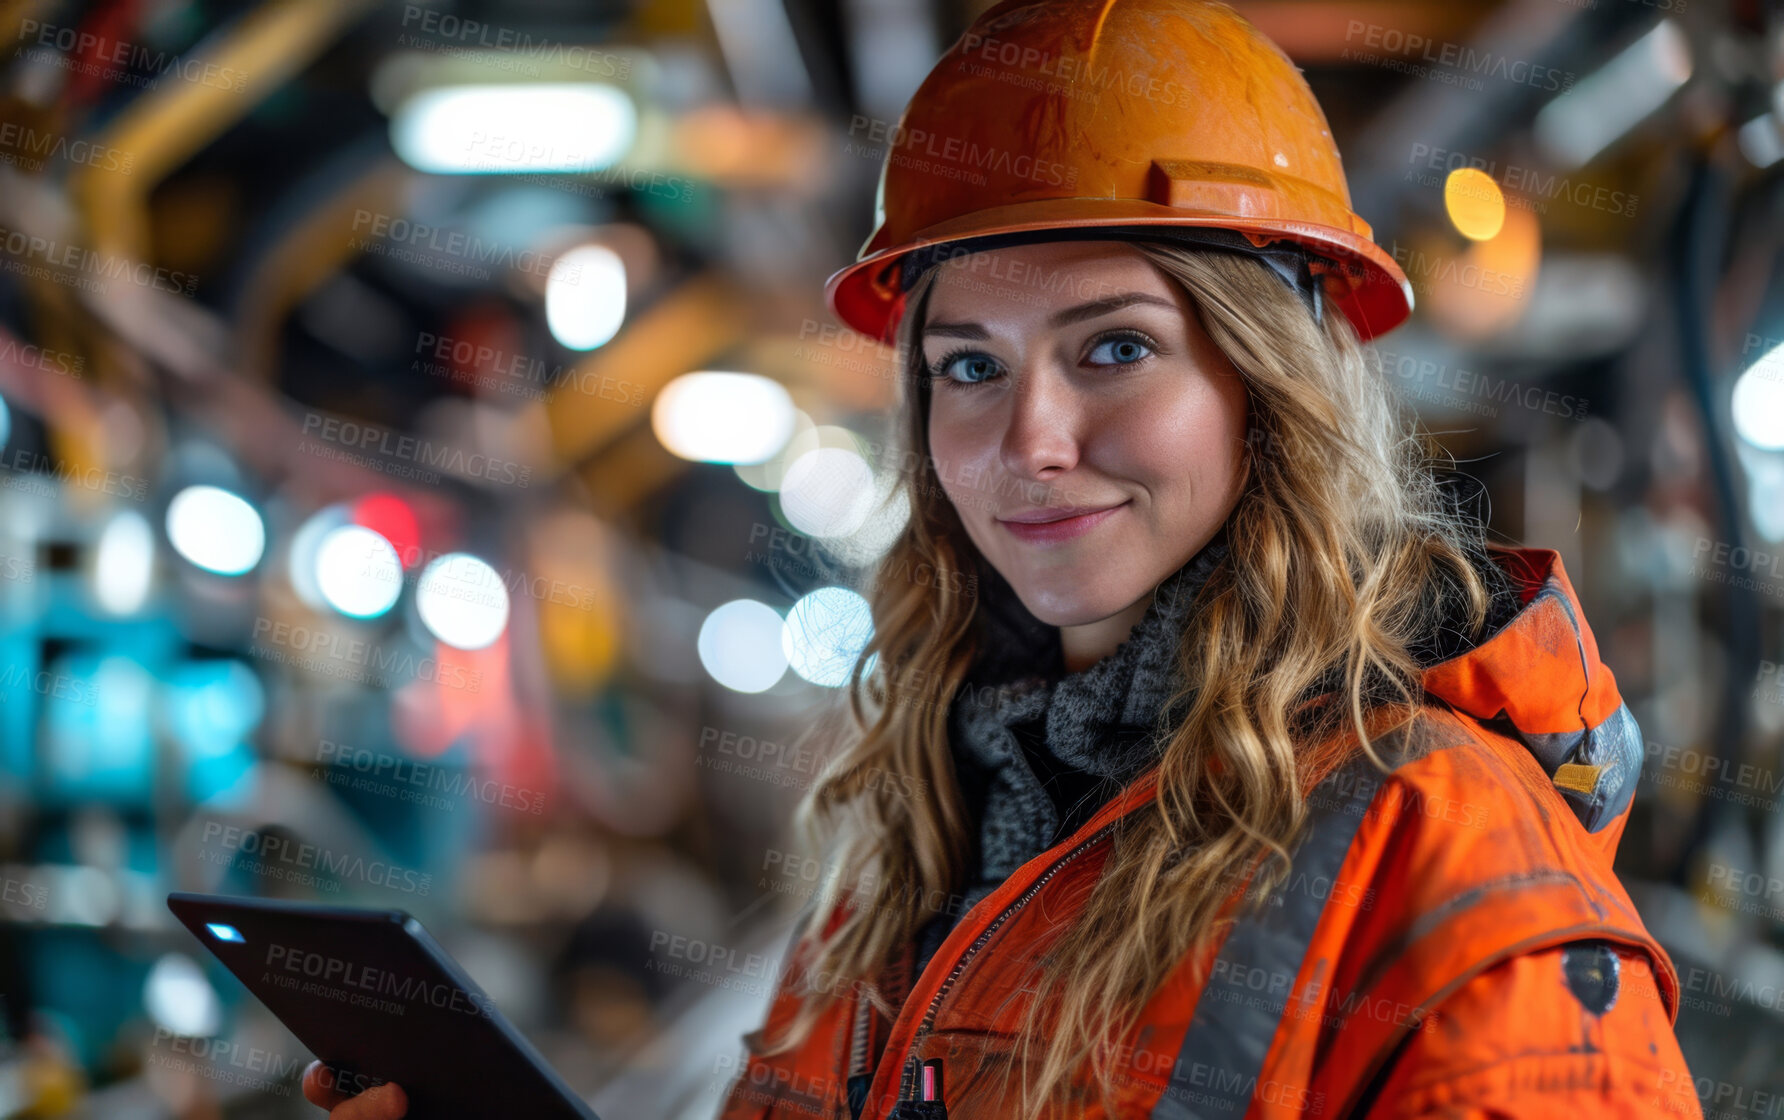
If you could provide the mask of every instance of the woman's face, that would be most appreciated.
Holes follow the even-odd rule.
[[[976,254],[939,265],[919,342],[932,384],[928,437],[940,480],[974,543],[1039,621],[1060,627],[1079,626],[1109,618],[1133,607],[1212,538],[1236,504],[1244,483],[1248,393],[1238,373],[1202,328],[1185,291],[1128,243],[1079,241],[1039,243]],[[1069,511],[1096,511],[1059,521]]]

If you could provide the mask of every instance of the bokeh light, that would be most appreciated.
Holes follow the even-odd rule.
[[[345,505],[336,503],[317,511],[304,521],[292,537],[286,558],[286,568],[289,580],[299,599],[311,608],[320,610],[328,605],[317,578],[320,550],[325,540],[337,529],[351,523],[349,511]]]
[[[1734,427],[1740,437],[1758,448],[1769,450],[1784,450],[1784,344],[1780,344],[1738,376],[1732,392],[1731,405]]]
[[[545,306],[547,323],[553,337],[566,348],[585,351],[604,345],[617,334],[625,319],[627,303],[627,276],[623,260],[611,249],[601,245],[585,245],[570,250],[555,260],[549,270]]]
[[[364,496],[352,504],[350,517],[353,523],[374,531],[388,541],[395,550],[404,568],[417,566],[421,553],[421,532],[417,516],[412,506],[397,495],[386,493],[375,493]]]
[[[1504,224],[1506,208],[1504,197],[1497,183],[1484,171],[1470,166],[1452,170],[1445,179],[1444,194],[1446,210],[1456,229],[1471,240],[1484,241],[1497,235]]]
[[[263,555],[266,541],[264,524],[260,515],[251,504],[239,496],[215,486],[195,485],[180,491],[170,503],[166,517],[167,532],[170,542],[178,553],[195,566],[222,575],[241,575],[253,569]]]
[[[358,524],[334,528],[321,542],[316,559],[316,583],[324,600],[341,613],[355,618],[374,618],[388,612],[400,596],[403,584],[402,566],[395,547],[379,533]]]
[[[715,681],[727,688],[740,693],[758,693],[773,687],[789,667],[782,640],[783,619],[773,608],[756,600],[740,599],[723,604],[708,615],[701,627],[697,641],[697,649],[702,664]]]
[[[508,592],[497,572],[485,561],[469,553],[455,552],[437,558],[424,569],[417,586],[416,607],[422,622],[435,637],[449,646],[464,650],[487,648],[500,637],[507,625],[510,607]]]
[[[827,687],[839,687],[846,683],[852,669],[873,634],[870,606],[862,596],[846,588],[832,586],[817,589],[800,598],[790,610],[782,630],[782,645],[788,664],[805,680]]]
[[[153,533],[147,519],[135,510],[123,510],[113,516],[101,531],[96,547],[93,576],[95,597],[103,609],[115,615],[132,615],[143,607],[152,586],[155,548]]]
[[[630,149],[637,129],[637,108],[622,88],[599,83],[538,83],[445,86],[418,92],[398,107],[390,125],[391,144],[401,159],[418,170],[436,173],[487,173],[510,174],[549,171],[589,171],[608,166]]]
[[[845,448],[821,447],[802,454],[790,465],[782,482],[780,493],[783,512],[794,527],[808,536],[827,538],[848,536],[861,528],[873,510],[876,484],[872,469],[858,453]]]
[[[144,984],[143,1005],[157,1026],[173,1035],[200,1038],[216,1034],[222,1026],[222,1012],[220,1000],[197,963],[184,953],[172,952],[161,956],[150,969]]]
[[[762,463],[786,446],[794,431],[794,409],[791,397],[777,381],[756,375],[726,372],[694,372],[673,379],[658,394],[652,408],[652,426],[663,447],[683,459],[701,462],[740,464]]]

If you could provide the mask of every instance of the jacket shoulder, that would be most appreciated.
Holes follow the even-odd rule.
[[[1422,885],[1436,889],[1465,882],[1476,886],[1497,880],[1559,874],[1575,879],[1588,894],[1603,892],[1627,906],[1626,897],[1610,866],[1627,813],[1602,821],[1580,812],[1567,763],[1550,764],[1515,727],[1461,713],[1439,702],[1427,702],[1414,713],[1408,725],[1396,733],[1398,761],[1367,814],[1379,829],[1392,827],[1399,845],[1414,844],[1424,859],[1437,861],[1445,874]],[[1621,708],[1601,728],[1607,736],[1635,741],[1633,768],[1640,773],[1640,739],[1638,731],[1621,726],[1628,710]]]
[[[1612,866],[1615,842],[1627,818],[1622,813],[1609,827],[1590,833],[1564,788],[1522,739],[1438,703],[1421,706],[1405,730],[1405,759],[1382,782],[1357,830],[1355,855],[1371,868],[1386,919],[1404,924],[1388,951],[1414,946],[1431,928],[1465,920],[1471,911],[1496,912],[1505,933],[1478,943],[1479,952],[1493,952],[1494,942],[1513,937],[1533,938],[1589,923],[1619,927],[1637,941],[1652,941]]]
[[[1652,967],[1668,1021],[1676,1019],[1678,980],[1671,960],[1647,930],[1611,867],[1606,831],[1590,834],[1541,762],[1523,742],[1440,704],[1426,704],[1384,745],[1405,761],[1377,779],[1330,897],[1360,900],[1356,905],[1326,907],[1305,963],[1311,991],[1325,1004],[1327,1024],[1338,1024],[1318,1045],[1320,1064],[1362,1075],[1349,1088],[1358,1092],[1407,1032],[1452,992],[1503,961],[1588,938],[1642,954]]]

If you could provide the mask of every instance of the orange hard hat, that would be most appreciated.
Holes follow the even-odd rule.
[[[1027,241],[1090,237],[1182,240],[1256,253],[1303,290],[1316,317],[1324,300],[1336,305],[1365,340],[1399,326],[1412,311],[1412,287],[1391,256],[1372,241],[1370,226],[1352,211],[1341,160],[1322,111],[1299,70],[1279,48],[1228,6],[1208,0],[1004,0],[985,12],[936,64],[893,128],[858,117],[851,131],[860,143],[887,145],[876,198],[876,226],[854,263],[832,275],[825,288],[830,308],[850,328],[892,344],[910,279],[943,257]]]

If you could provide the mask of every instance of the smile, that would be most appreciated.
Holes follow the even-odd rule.
[[[1091,530],[1105,521],[1128,504],[1124,502],[1117,506],[1056,520],[1040,522],[1019,522],[999,520],[999,524],[1020,540],[1031,543],[1051,543],[1075,538]]]

